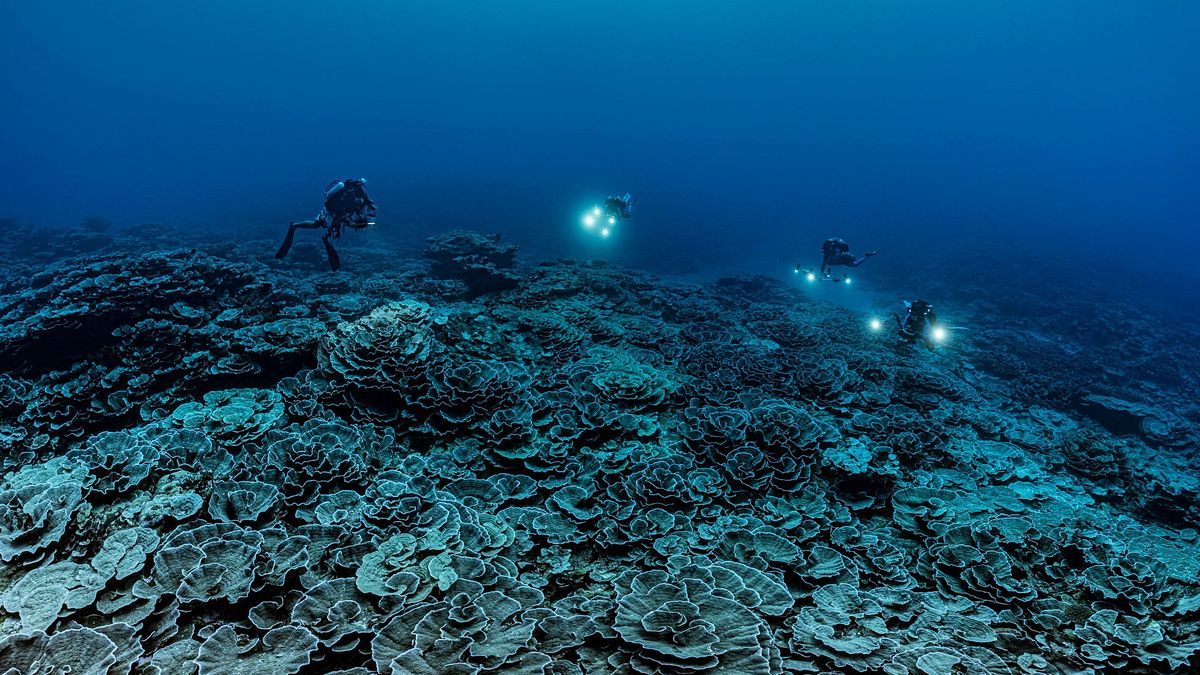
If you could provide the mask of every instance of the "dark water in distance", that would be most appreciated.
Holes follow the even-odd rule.
[[[502,232],[529,251],[614,260],[653,269],[709,274],[732,268],[781,273],[830,233],[908,261],[938,255],[942,242],[1049,252],[1113,274],[1116,282],[1193,297],[1198,278],[1191,260],[1199,211],[1200,7],[1191,2],[934,2],[898,3],[546,2],[404,3],[390,2],[121,2],[5,3],[0,29],[0,66],[5,102],[0,108],[0,215],[48,226],[71,225],[94,213],[118,223],[240,224],[276,228],[317,210],[320,190],[333,176],[365,175],[382,210],[381,226],[401,237],[461,225]],[[635,222],[610,243],[579,236],[578,213],[601,196],[626,189],[641,195]]]

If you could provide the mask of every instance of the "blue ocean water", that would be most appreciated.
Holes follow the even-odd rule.
[[[1200,9],[1192,3],[711,2],[159,2],[120,0],[110,3],[7,3],[0,18],[0,463],[0,671],[23,673],[544,673],[1183,673],[1200,671],[1200,406],[1200,275],[1193,261],[1200,215]],[[821,276],[822,242],[841,237],[860,264]],[[634,195],[630,219],[604,210],[606,197]],[[282,249],[289,224],[313,219]]]

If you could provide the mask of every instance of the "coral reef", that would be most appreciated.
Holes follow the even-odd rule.
[[[500,235],[484,235],[471,231],[458,230],[430,238],[424,256],[432,261],[431,273],[435,278],[462,281],[471,293],[475,294],[512,288],[517,285],[519,278],[513,270],[518,248],[513,245],[503,245],[499,243]]]
[[[601,263],[555,261],[526,266],[496,237],[460,231],[430,239],[427,270],[366,258],[361,275],[316,276],[218,250],[104,245],[89,253],[62,247],[40,270],[8,264],[0,293],[0,671],[19,673],[254,675],[495,673],[696,675],[705,673],[1072,674],[1196,672],[1200,665],[1200,480],[1195,475],[1198,413],[1196,353],[1144,343],[1150,330],[1119,339],[1035,331],[1027,310],[993,305],[974,340],[934,353],[910,350],[860,328],[860,318],[764,277],[727,277],[710,284],[678,284]],[[1073,339],[1125,358],[1072,355]],[[1169,361],[1147,368],[1151,352]]]

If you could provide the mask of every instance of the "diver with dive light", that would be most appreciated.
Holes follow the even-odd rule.
[[[877,255],[878,251],[871,251],[856,259],[850,252],[850,245],[841,238],[829,238],[822,243],[822,260],[820,268],[820,272],[823,277],[828,277],[832,272],[834,266],[858,267],[871,257]]]
[[[612,227],[620,220],[627,220],[632,218],[632,208],[638,199],[628,192],[623,195],[614,195],[606,197],[602,206],[596,206],[582,217],[584,226],[590,229],[597,225],[597,218],[603,218],[604,224],[599,230],[600,235],[604,237],[609,236]]]
[[[946,335],[946,329],[940,325],[931,304],[926,301],[918,299],[910,303],[906,301],[906,313],[903,319],[897,314],[891,314],[897,325],[900,338],[909,343],[921,342],[932,351],[937,343],[943,341]]]
[[[819,277],[817,272],[802,269],[801,264],[796,264],[795,273],[806,272],[809,282],[818,280],[849,283],[849,276],[832,277],[833,266],[858,267],[871,257],[877,255],[878,251],[870,251],[857,258],[850,253],[850,245],[841,238],[829,238],[823,242],[821,251],[822,255],[819,270]]]
[[[628,193],[620,196],[608,196],[605,200],[603,207],[604,214],[608,219],[609,224],[615,224],[616,220],[621,219],[623,220],[632,218],[632,208],[637,198]]]

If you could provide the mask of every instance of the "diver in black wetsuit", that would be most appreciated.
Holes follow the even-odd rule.
[[[831,273],[834,266],[858,267],[869,258],[876,255],[879,251],[872,251],[865,253],[862,257],[856,258],[849,252],[851,245],[839,238],[831,238],[824,241],[822,245],[822,260],[820,268],[821,277],[828,277]]]
[[[910,343],[922,342],[928,349],[933,350],[939,334],[943,330],[939,327],[937,317],[929,303],[923,300],[917,300],[911,303],[906,302],[906,314],[903,319],[896,314],[891,314],[898,327],[898,333],[901,339]]]
[[[636,201],[636,197],[627,192],[623,195],[619,196],[610,196],[606,198],[603,206],[604,214],[608,219],[610,224],[614,224],[617,219],[630,219],[632,207]]]
[[[320,213],[312,220],[291,223],[286,236],[275,256],[279,260],[286,256],[293,242],[295,231],[299,229],[311,229],[326,228],[322,238],[331,269],[336,272],[340,267],[340,258],[330,242],[338,239],[346,228],[360,230],[374,225],[376,214],[375,204],[368,196],[365,189],[365,179],[346,179],[332,182],[326,189],[324,205]]]

